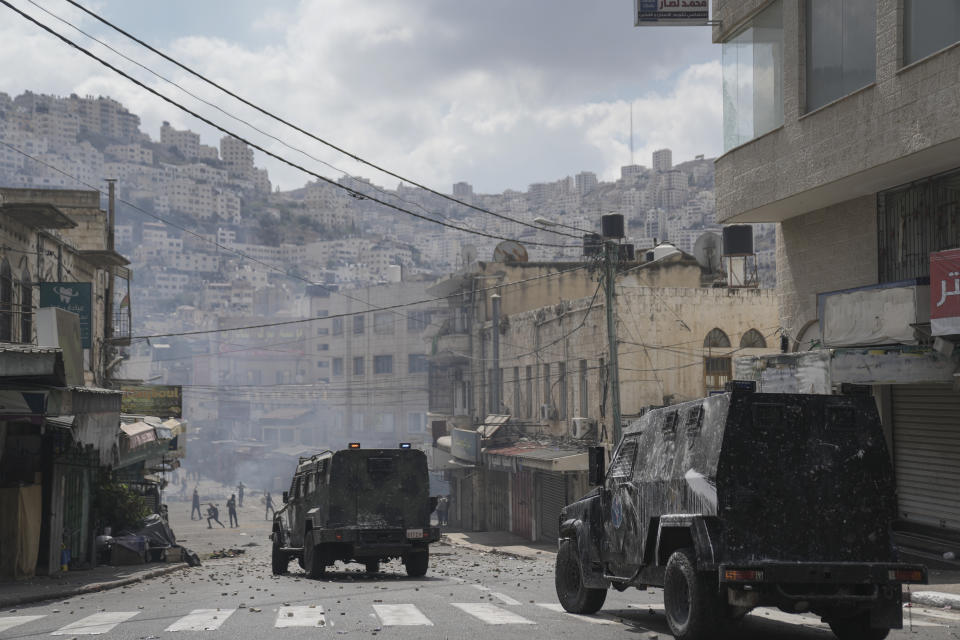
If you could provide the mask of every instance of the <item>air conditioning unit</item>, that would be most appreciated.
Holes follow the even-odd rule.
[[[555,420],[559,417],[557,411],[551,404],[542,404],[540,408],[540,421],[546,421]]]
[[[596,426],[596,421],[590,418],[580,417],[576,417],[571,419],[570,433],[570,437],[577,439],[582,439],[594,433]]]

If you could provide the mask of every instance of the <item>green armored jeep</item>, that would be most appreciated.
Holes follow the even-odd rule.
[[[429,496],[429,477],[425,453],[405,445],[398,449],[362,449],[351,443],[351,448],[335,452],[327,451],[300,460],[289,491],[283,494],[284,505],[275,513],[272,536],[272,569],[274,574],[284,574],[291,559],[296,557],[310,578],[319,578],[335,561],[364,563],[367,573],[379,572],[379,563],[394,558],[402,559],[408,575],[415,578],[427,572],[429,560],[428,544],[440,540],[439,527],[430,527],[430,516],[436,505],[436,499]]]

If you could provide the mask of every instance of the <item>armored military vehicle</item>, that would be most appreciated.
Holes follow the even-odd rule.
[[[363,563],[368,573],[378,572],[380,562],[393,558],[401,558],[409,576],[422,576],[427,572],[429,561],[428,543],[440,540],[439,528],[430,526],[430,517],[437,500],[429,497],[429,478],[425,453],[405,445],[398,449],[363,449],[352,443],[351,448],[335,452],[327,451],[300,460],[288,492],[283,493],[283,505],[274,516],[272,537],[272,569],[274,574],[286,573],[290,559],[297,558],[310,578],[318,578],[336,561]]]
[[[663,587],[666,619],[677,640],[696,640],[718,637],[718,631],[759,606],[774,606],[791,613],[814,612],[830,625],[836,636],[844,640],[879,640],[902,625],[901,583],[926,583],[927,574],[924,566],[898,563],[890,529],[895,511],[894,476],[874,400],[869,397],[754,393],[751,384],[733,383],[737,389],[708,398],[650,411],[626,429],[605,473],[602,447],[590,449],[590,480],[597,488],[562,510],[555,582],[560,604],[571,613],[594,613],[602,607],[608,589]]]

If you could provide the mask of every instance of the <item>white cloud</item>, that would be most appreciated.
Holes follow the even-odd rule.
[[[648,164],[651,150],[670,146],[678,162],[697,153],[716,154],[720,149],[720,71],[717,48],[709,43],[709,30],[633,29],[626,10],[565,0],[519,3],[497,0],[480,5],[429,0],[331,0],[321,3],[304,0],[291,12],[277,7],[259,15],[250,30],[273,35],[267,44],[238,37],[206,37],[203,16],[190,22],[181,36],[167,43],[154,38],[149,23],[121,25],[249,99],[339,145],[395,171],[444,190],[457,180],[470,180],[478,191],[493,192],[589,170],[611,179],[629,159],[629,103],[634,102],[636,161]],[[221,135],[118,77],[11,15],[0,23],[0,89],[14,95],[27,89],[64,95],[72,92],[111,95],[143,117],[143,130],[157,139],[161,120],[201,132],[206,144],[215,144]],[[227,109],[342,168],[392,187],[396,182],[348,160],[201,85],[167,63],[124,42],[123,49]],[[337,174],[201,105],[196,109],[277,152],[335,178]],[[272,177],[285,188],[298,187],[309,179],[298,171],[268,161]],[[124,41],[72,12],[70,17],[116,44]],[[193,106],[193,100],[152,78],[148,84]],[[43,0],[59,13],[66,5],[56,0]],[[110,0],[101,9],[108,17],[114,2]],[[238,0],[238,6],[253,5],[252,0]]]

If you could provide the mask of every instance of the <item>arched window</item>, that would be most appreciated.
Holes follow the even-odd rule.
[[[707,335],[704,341],[704,347],[709,348],[729,348],[731,344],[727,334],[718,328],[713,328]]]
[[[742,336],[740,343],[740,348],[766,348],[767,344],[763,335],[757,329],[751,329]]]
[[[13,315],[12,311],[13,287],[12,271],[8,260],[4,259],[0,265],[0,342],[12,342],[12,337]]]
[[[32,283],[28,271],[24,269],[21,276],[20,289],[20,343],[32,343],[33,297]]]

